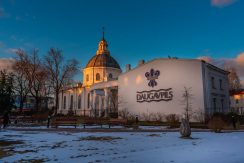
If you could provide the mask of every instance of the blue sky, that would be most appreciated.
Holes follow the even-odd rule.
[[[105,26],[105,37],[109,44],[109,48],[112,56],[119,62],[123,69],[126,63],[131,63],[134,67],[140,59],[145,59],[146,61],[156,58],[171,56],[175,56],[181,58],[196,58],[200,56],[207,56],[217,59],[225,58],[230,59],[235,58],[244,51],[244,1],[238,0],[116,0],[89,0],[85,1],[79,0],[0,0],[0,58],[8,58],[14,56],[14,49],[21,48],[28,51],[34,48],[38,48],[41,55],[45,55],[50,47],[55,47],[63,50],[63,53],[67,59],[75,58],[80,62],[80,66],[84,67],[88,61],[96,52],[97,46],[102,34],[102,26]]]

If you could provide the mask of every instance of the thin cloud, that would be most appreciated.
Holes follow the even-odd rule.
[[[239,54],[235,60],[237,63],[239,65],[244,67],[244,52],[240,54]]]
[[[3,8],[0,8],[0,17],[3,17],[5,14],[5,12]]]
[[[7,13],[4,8],[0,7],[0,18],[6,18],[10,17],[10,14]]]
[[[225,7],[230,5],[236,2],[238,0],[211,0],[211,5],[215,7],[221,7],[219,8],[224,7]]]
[[[16,53],[18,50],[18,48],[9,48],[4,51],[8,54],[16,54]]]
[[[1,48],[5,47],[5,43],[1,41],[0,42],[0,48]]]
[[[216,59],[211,58],[213,57],[207,56],[203,56],[197,58],[200,59],[212,64],[218,67],[223,68],[223,69],[232,67],[236,69],[238,75],[241,81],[242,86],[244,87],[244,52],[239,54],[234,58],[232,58],[226,59],[228,58]]]

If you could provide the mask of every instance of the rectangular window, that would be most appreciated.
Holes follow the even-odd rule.
[[[78,98],[78,109],[81,109],[81,95],[79,95]]]
[[[71,95],[70,104],[70,108],[72,111],[73,107],[73,95]]]
[[[211,82],[213,90],[214,89],[216,89],[215,84],[215,78],[213,77],[211,77]]]
[[[222,83],[223,85],[222,80],[223,79],[220,79],[219,82],[220,90],[223,90]]]
[[[221,99],[221,110],[223,113],[224,109],[224,99]]]
[[[65,110],[66,108],[66,96],[64,96],[63,107]]]
[[[240,103],[239,102],[238,98],[237,100],[236,98],[236,104]]]
[[[88,109],[90,105],[90,93],[88,93],[87,106]]]
[[[216,98],[213,98],[213,111],[216,112],[217,110]]]

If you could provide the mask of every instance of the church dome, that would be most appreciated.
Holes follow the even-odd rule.
[[[92,57],[89,61],[86,66],[86,68],[93,67],[109,67],[114,68],[121,69],[117,61],[111,56],[109,51],[108,48],[108,44],[104,38],[104,36],[100,42],[99,41],[98,49],[95,56]]]

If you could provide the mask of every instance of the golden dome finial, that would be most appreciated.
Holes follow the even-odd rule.
[[[97,55],[102,54],[110,54],[110,52],[108,50],[108,44],[105,39],[104,37],[105,29],[106,28],[102,27],[102,40],[99,42],[98,49],[96,53]]]

